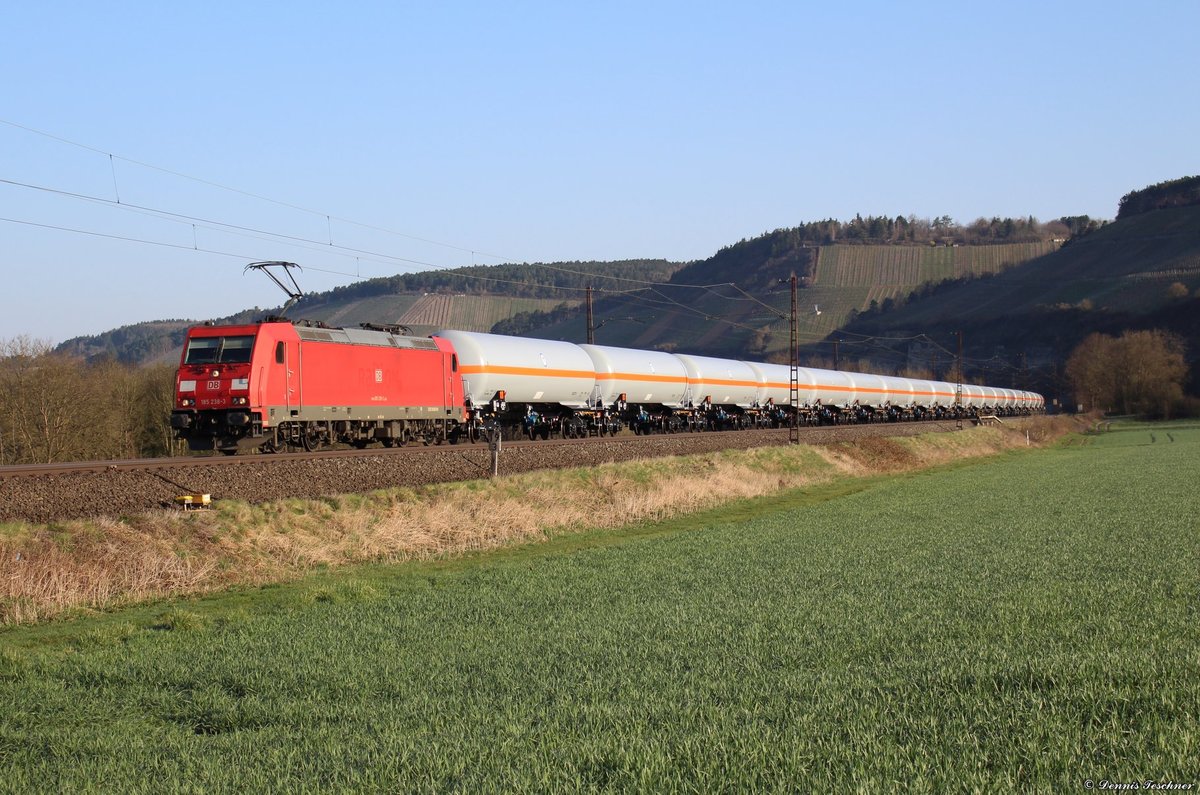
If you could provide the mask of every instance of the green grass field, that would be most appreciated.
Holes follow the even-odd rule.
[[[494,790],[807,791],[820,786],[873,791],[1082,790],[1085,780],[1200,782],[1200,489],[1200,426],[1177,424],[1123,428],[1080,444],[740,506],[658,527],[560,538],[544,545],[443,563],[360,569],[290,585],[0,633],[0,791],[490,791]]]

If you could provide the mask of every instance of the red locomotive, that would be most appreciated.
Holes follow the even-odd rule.
[[[403,335],[398,327],[333,328],[274,319],[250,325],[193,327],[188,333],[176,383],[176,406],[170,424],[192,450],[217,450],[227,454],[257,448],[274,452],[291,446],[311,449],[337,441],[363,447],[376,440],[389,447],[415,440],[438,443],[456,437],[464,416],[463,384],[454,347],[442,339]]]

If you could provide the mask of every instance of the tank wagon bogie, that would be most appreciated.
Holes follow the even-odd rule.
[[[953,418],[1042,411],[1045,402],[1036,393],[938,381],[799,367],[796,371],[796,406],[792,405],[792,369],[783,365],[450,330],[427,337],[406,336],[384,326],[356,329],[272,320],[250,325],[191,328],[178,372],[172,425],[194,450],[309,449],[335,442],[362,447],[375,442],[391,446],[417,440],[428,444],[520,435],[533,439],[609,436],[629,427],[636,434],[780,427],[796,422],[807,425]]]

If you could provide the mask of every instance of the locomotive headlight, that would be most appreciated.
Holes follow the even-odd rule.
[[[215,378],[219,377],[220,373],[220,371],[215,369],[211,371],[211,375],[214,379]]]
[[[248,397],[234,397],[231,402],[235,405],[248,405]]]
[[[188,407],[194,405],[194,400],[186,398],[180,400],[181,406]]]

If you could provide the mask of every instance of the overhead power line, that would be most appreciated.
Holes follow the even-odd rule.
[[[121,201],[117,188],[114,161],[118,160],[169,175],[326,219],[329,239],[325,241],[302,240],[348,251],[421,265],[441,270],[447,267],[377,252],[361,251],[332,244],[331,220],[378,232],[504,262],[521,262],[525,259],[486,252],[478,248],[455,244],[415,235],[364,222],[257,193],[115,153],[12,121],[0,118],[2,124],[107,157],[113,170],[114,192],[115,200],[107,200],[100,197],[88,196],[4,180],[8,183],[121,206],[128,206]],[[657,282],[575,270],[541,263],[528,263],[534,266],[562,272],[635,284],[709,289],[727,284],[700,285]],[[139,209],[183,218],[188,216],[160,209],[143,207]],[[232,228],[238,226],[204,219],[204,223],[213,223]],[[259,230],[255,230],[285,239],[291,236]]]
[[[109,158],[110,162],[114,159],[222,190],[324,218],[428,244],[503,261],[509,258],[488,253],[475,248],[466,247],[409,234],[379,226],[365,223],[231,186],[121,155],[21,124],[0,118],[0,123],[68,145],[103,155]]]

